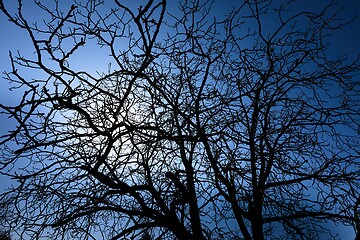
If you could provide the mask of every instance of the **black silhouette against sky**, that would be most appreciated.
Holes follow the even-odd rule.
[[[10,71],[11,67],[9,57],[9,51],[15,53],[18,49],[24,56],[30,56],[34,51],[32,46],[25,31],[20,29],[8,22],[4,15],[0,15],[0,72]],[[331,44],[334,54],[341,52],[348,53],[350,58],[354,58],[360,53],[359,49],[360,37],[360,16],[343,29],[335,33],[331,39]],[[106,71],[108,63],[106,54],[94,46],[94,52],[84,52],[84,57],[78,60],[79,66],[87,66],[87,71]],[[20,99],[22,92],[21,90],[14,89],[11,91],[7,90],[10,86],[4,79],[0,79],[0,103],[7,105],[16,104]],[[343,8],[342,15],[345,21],[353,18],[360,14],[360,1],[356,0],[342,1],[338,4],[339,8]],[[299,9],[307,9],[312,10],[320,9],[329,1],[301,0],[298,4]],[[232,0],[215,1],[214,7],[220,18],[226,12],[232,7]],[[12,127],[11,119],[0,115],[0,135]],[[41,16],[36,15],[39,11],[25,4],[24,7],[25,16],[30,18],[41,19]],[[0,190],[12,183],[8,178],[0,177],[1,185]],[[16,7],[17,1],[9,0],[4,0],[4,4],[12,9]],[[353,234],[347,230],[342,231],[341,236],[345,239],[350,236],[349,240]],[[272,23],[270,15],[266,27],[271,28]],[[340,225],[338,229],[344,229]],[[25,77],[27,72],[23,72]],[[168,7],[175,7],[171,5]],[[21,71],[27,71],[24,69]]]

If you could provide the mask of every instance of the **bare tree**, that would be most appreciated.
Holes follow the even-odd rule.
[[[0,1],[0,8],[6,17],[29,36],[35,52],[34,56],[10,55],[12,67],[5,78],[24,94],[17,106],[0,106],[2,113],[18,122],[14,129],[1,137],[2,154],[1,172],[17,180],[18,184],[0,196],[7,209],[6,219],[11,230],[23,238],[46,236],[50,238],[95,239],[153,238],[158,239],[319,239],[325,235],[335,237],[326,224],[330,222],[351,225],[359,236],[359,127],[359,82],[354,79],[359,69],[359,61],[331,55],[329,40],[332,33],[346,24],[339,19],[336,4],[332,2],[319,13],[292,9],[293,1],[240,1],[226,16],[219,16],[213,11],[211,1],[180,1],[179,5],[163,0],[150,0],[138,5],[125,5],[120,1],[94,1],[74,1],[71,6],[59,1],[34,1],[44,21],[25,18],[26,9],[20,0],[16,13],[12,13],[4,1]],[[86,69],[77,62],[95,61],[99,59],[83,59],[84,50],[108,52],[109,69]],[[23,69],[35,74],[33,78],[20,74]],[[268,25],[269,15],[273,21]]]

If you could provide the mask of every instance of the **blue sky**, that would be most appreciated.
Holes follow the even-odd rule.
[[[335,33],[331,39],[332,49],[331,51],[335,54],[341,52],[348,53],[351,59],[360,54],[360,0],[344,0],[339,2],[339,7],[343,9],[342,16],[346,19],[350,19],[358,15],[358,18],[339,32]],[[9,57],[9,50],[15,55],[18,49],[23,55],[31,56],[34,51],[24,30],[17,29],[13,24],[9,23],[4,15],[0,13],[0,72],[10,71],[11,67]],[[21,96],[22,91],[8,91],[9,85],[4,78],[2,73],[0,81],[0,103],[6,105],[16,104]],[[85,59],[78,63],[86,65],[94,71],[98,69],[100,71],[106,70],[107,63],[106,59],[106,55],[99,54],[98,52],[94,52]],[[325,5],[330,0],[301,0],[298,4],[299,9],[318,9]],[[214,6],[219,16],[230,9],[234,1],[230,0],[218,0]],[[0,135],[13,126],[11,120],[0,114]],[[42,17],[35,14],[37,10],[30,7],[24,9],[29,16]],[[4,4],[13,8],[17,2],[13,0],[4,0]],[[5,178],[0,176],[1,185],[0,190],[10,183],[3,180]],[[349,235],[353,236],[351,232],[342,231],[343,240]],[[271,26],[272,22],[270,20],[267,25]],[[98,59],[93,59],[95,53]],[[343,229],[339,225],[338,229]],[[23,73],[26,77],[26,72]]]
[[[337,5],[341,8],[343,8],[342,15],[345,19],[350,19],[359,14],[359,17],[352,23],[341,30],[336,32],[331,39],[332,48],[335,53],[343,52],[348,53],[352,56],[355,56],[360,53],[359,46],[360,38],[360,1],[356,0],[345,0],[347,1],[342,1]],[[34,51],[24,30],[19,29],[9,22],[7,20],[5,16],[0,15],[0,72],[9,71],[11,67],[9,57],[9,51],[12,51],[14,55],[18,49],[22,54],[30,56]],[[6,89],[10,86],[3,79],[0,81],[1,101],[3,103],[10,103],[15,102],[19,95],[9,91]],[[306,0],[302,0],[298,2],[299,10],[302,9],[306,10],[319,9],[327,3],[331,1],[328,0],[322,1]],[[226,0],[224,1],[216,1],[214,7],[220,16],[233,6],[233,0]],[[37,9],[25,4],[24,7],[25,13],[29,16],[39,19],[39,17],[36,13]],[[82,61],[82,64],[86,64],[92,68],[96,62],[97,68],[106,68],[106,64],[99,66],[99,62],[107,62],[105,61],[99,61],[99,57],[95,61],[91,61],[91,57],[89,57],[87,62]],[[5,5],[9,6],[13,9],[16,5],[17,1],[4,0]],[[0,117],[1,125],[7,120]],[[271,20],[268,23],[270,27],[272,23]],[[4,77],[3,73],[0,77]]]

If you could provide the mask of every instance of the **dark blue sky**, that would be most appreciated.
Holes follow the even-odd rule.
[[[341,16],[345,19],[351,19],[357,15],[359,15],[359,17],[350,24],[342,29],[334,33],[333,37],[331,39],[332,48],[335,54],[341,52],[348,53],[353,56],[360,54],[359,45],[360,41],[360,1],[356,0],[347,0],[345,1],[339,1],[338,7],[343,8]],[[0,18],[0,71],[3,72],[10,69],[10,63],[8,54],[10,49],[14,54],[18,50],[25,55],[30,55],[33,53],[33,49],[24,30],[19,30],[12,24],[8,22],[5,16],[1,13]],[[318,10],[330,2],[330,0],[315,1],[313,0],[302,0],[297,3],[298,8],[294,11],[309,10]],[[214,6],[215,12],[220,16],[227,12],[235,2],[232,0],[226,0],[222,1],[215,1]],[[1,101],[11,102],[17,97],[13,94],[6,91],[8,85],[2,80],[0,81]],[[32,18],[41,20],[41,14],[36,8],[25,8],[29,5],[24,4],[24,8],[25,16]],[[13,9],[16,7],[17,1],[4,0],[5,5]],[[272,25],[271,17],[267,23],[267,24]],[[238,2],[242,0],[235,0]],[[96,62],[100,62],[97,59]]]

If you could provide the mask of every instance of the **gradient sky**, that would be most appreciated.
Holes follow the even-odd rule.
[[[21,91],[8,91],[9,85],[3,78],[4,76],[3,71],[10,71],[11,67],[9,57],[9,51],[13,51],[14,56],[17,50],[26,56],[31,56],[34,51],[24,30],[17,29],[13,24],[9,23],[4,15],[0,13],[0,70],[1,74],[0,83],[0,103],[6,105],[16,104],[19,100]],[[331,51],[335,54],[342,52],[348,53],[350,58],[357,56],[360,52],[360,0],[340,0],[339,7],[343,9],[342,16],[346,19],[350,19],[358,15],[358,18],[348,26],[334,34],[331,40],[332,47]],[[98,56],[94,60],[91,55],[81,62],[92,68],[96,67],[99,68],[90,70],[106,70],[107,62],[104,55],[104,60],[102,61],[97,52],[92,52]],[[331,0],[300,0],[298,4],[298,8],[311,10],[320,8]],[[217,13],[220,15],[226,12],[230,8],[234,2],[233,0],[217,0],[214,6]],[[0,134],[6,132],[12,125],[11,121],[6,117],[0,114]],[[26,8],[26,4],[24,9],[28,14],[27,16],[38,17],[36,9]],[[351,239],[352,234],[351,230],[341,231],[342,239]],[[16,7],[17,1],[13,0],[4,0],[5,6]],[[0,190],[10,183],[0,176]],[[339,231],[344,228],[338,225]],[[270,20],[268,23],[270,27],[272,23]],[[23,73],[26,77],[26,72]]]
[[[6,17],[2,14],[0,14],[0,70],[1,74],[0,87],[0,103],[14,103],[18,97],[16,93],[10,92],[7,90],[9,86],[7,82],[3,79],[4,75],[3,72],[11,69],[9,57],[9,51],[13,51],[14,56],[17,50],[26,56],[31,56],[33,52],[33,48],[24,30],[21,30],[8,21]],[[360,53],[360,49],[359,45],[360,41],[360,0],[343,0],[338,4],[339,8],[343,8],[342,15],[345,19],[350,19],[358,15],[357,19],[343,29],[335,33],[331,40],[332,48],[335,53],[343,52],[347,53],[351,56],[355,56]],[[330,2],[330,0],[300,0],[298,4],[299,8],[310,10],[315,9],[319,9],[326,4]],[[215,2],[214,7],[220,16],[228,11],[233,4],[233,0],[219,0]],[[100,64],[99,57],[94,62],[89,57],[87,64],[92,67],[95,62],[99,71],[102,68],[106,68],[107,62],[103,60],[104,64]],[[38,12],[35,8],[27,9],[25,3],[24,8],[25,15],[32,17]],[[4,0],[5,6],[9,6],[12,10],[16,7],[17,1],[11,0]],[[0,116],[0,122],[3,127],[5,119]],[[271,26],[271,20],[267,23]],[[4,132],[1,128],[0,132]],[[39,19],[39,16],[35,16]]]

